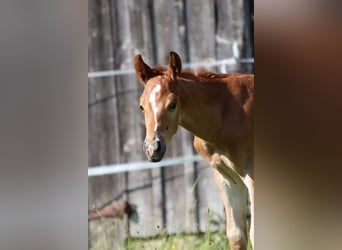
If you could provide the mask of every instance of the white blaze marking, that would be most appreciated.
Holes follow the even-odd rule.
[[[157,129],[157,115],[158,109],[156,103],[156,97],[158,92],[160,91],[161,87],[160,85],[157,85],[152,91],[149,98],[150,103],[151,103],[154,116],[155,125],[154,130],[155,132]]]

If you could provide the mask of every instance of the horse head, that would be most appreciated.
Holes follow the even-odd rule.
[[[180,74],[181,70],[181,61],[179,56],[174,52],[170,52],[169,59],[169,63],[167,69],[149,67],[143,60],[141,55],[137,55],[134,60],[135,69],[139,80],[144,86],[144,90],[140,98],[140,109],[144,112],[146,131],[146,137],[144,141],[143,148],[149,161],[156,162],[160,161],[164,156],[167,146],[176,132],[178,127],[180,106],[179,93],[179,86],[177,82],[177,78]]]

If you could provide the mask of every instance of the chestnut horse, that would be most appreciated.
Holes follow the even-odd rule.
[[[178,124],[194,134],[194,146],[197,151],[214,169],[215,182],[224,204],[226,216],[226,234],[232,250],[247,249],[248,240],[247,225],[248,195],[251,203],[251,214],[250,237],[253,246],[254,238],[254,184],[253,145],[254,75],[246,74],[218,74],[202,71],[195,73],[182,70],[180,57],[174,52],[170,52],[168,65],[166,69],[159,67],[151,68],[145,63],[140,55],[136,55],[134,62],[137,76],[144,85],[144,91],[140,99],[140,108],[144,111],[146,130],[146,136],[143,147],[149,161],[158,162],[163,158],[167,146],[177,130]]]

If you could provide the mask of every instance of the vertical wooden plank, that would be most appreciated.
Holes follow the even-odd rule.
[[[186,191],[184,171],[185,171],[183,164],[179,164],[165,169],[164,172],[165,176],[166,216],[166,228],[168,233],[174,233],[181,232],[189,230],[188,225],[184,224],[189,216],[186,210]],[[182,135],[178,131],[168,149],[167,157],[174,157],[178,156],[183,155],[182,146]]]
[[[89,91],[88,117],[89,121],[88,132],[89,162],[89,166],[103,165],[113,160],[113,155],[109,153],[108,148],[110,148],[111,141],[108,136],[108,128],[114,126],[109,123],[107,117],[110,108],[109,104],[111,100],[107,99],[114,91],[112,84],[113,78],[98,78],[96,79],[89,79],[88,91]],[[89,71],[101,70],[101,68],[108,67],[112,69],[111,58],[107,56],[112,51],[110,38],[106,38],[102,35],[106,33],[110,35],[110,22],[108,13],[109,9],[108,3],[104,1],[95,2],[90,0],[89,5],[89,40],[89,49],[88,53],[89,57]],[[101,180],[97,178],[89,180],[91,187],[93,183],[98,182],[99,185],[94,185],[90,194],[90,201],[97,200],[92,196],[98,196],[101,192],[101,183],[105,182],[107,186],[111,182],[110,178],[104,178]],[[99,59],[103,57],[103,61]],[[116,138],[113,134],[112,137]]]
[[[182,165],[184,187],[178,187],[179,191],[183,193],[184,205],[183,211],[184,215],[184,219],[181,219],[179,223],[182,223],[179,225],[183,225],[182,231],[189,232],[198,232],[198,198],[197,194],[198,188],[196,181],[196,173],[195,164],[191,162]],[[180,127],[177,133],[180,135],[181,139],[177,146],[181,149],[181,155],[192,155],[196,152],[193,147],[193,136],[191,133]],[[177,206],[177,198],[173,201]]]
[[[186,0],[186,17],[187,21],[186,25],[187,35],[187,43],[191,62],[203,62],[213,60],[216,58],[215,53],[215,18],[214,1],[206,0]],[[215,214],[221,216],[223,211],[223,207],[221,199],[219,198],[213,178],[212,170],[208,167],[207,163],[201,163],[203,162],[197,164],[198,174],[199,174],[198,189],[198,201],[199,209],[198,222],[200,231],[204,232],[207,230],[208,222],[208,210]],[[224,223],[224,221],[219,221],[219,223]]]
[[[120,142],[118,134],[117,109],[117,103],[115,98],[116,90],[113,77],[89,79],[88,88],[89,93],[88,116],[88,128],[89,166],[107,165],[119,162],[120,158],[119,153],[113,150]],[[89,25],[89,48],[88,52],[89,58],[89,72],[95,71],[113,69],[113,52],[112,33],[111,29],[112,25],[112,21],[110,13],[110,2],[106,0],[95,1],[89,0],[89,15],[88,19]],[[125,187],[125,179],[123,174],[118,175],[97,177],[90,177],[88,183],[89,203],[90,207],[94,204],[100,206],[113,198],[120,197]],[[97,246],[102,247],[110,247],[122,243],[125,236],[125,221],[119,220],[114,227],[106,221],[95,221],[89,223],[91,242],[96,242]],[[108,237],[114,231],[115,233],[114,237]]]
[[[213,171],[212,167],[205,162],[199,162],[197,165],[198,172],[198,176],[199,208],[199,230],[202,232],[207,232],[208,228],[212,231],[225,229],[225,218],[224,207],[222,201],[215,184],[214,180]],[[210,221],[216,222],[211,224]]]
[[[188,37],[189,54],[191,62],[200,62],[207,61],[215,59],[215,26],[214,5],[214,1],[206,0],[186,0],[187,29]]]
[[[188,232],[198,232],[198,215],[199,217],[198,210],[198,188],[196,168],[196,163],[190,162],[184,164],[184,182],[185,186],[184,190],[185,196],[185,214],[187,215],[184,221],[185,231]],[[193,147],[193,135],[188,131],[182,128],[180,128],[178,133],[180,133],[182,138],[182,150],[184,155],[192,155],[195,153],[195,149]]]
[[[216,26],[217,28],[217,32],[215,36],[216,44],[216,54],[218,59],[222,59],[232,57],[234,56],[233,47],[234,43],[238,44],[237,45],[237,51],[241,58],[243,43],[244,21],[244,0],[215,0],[215,11],[217,16],[216,20],[217,20]],[[226,67],[226,72],[233,72],[240,71],[240,64],[232,65]]]
[[[175,1],[154,0],[154,9],[156,34],[157,56],[157,64],[165,65],[168,61],[169,51],[173,50],[178,52],[182,46],[180,42],[179,33],[179,25],[177,16],[177,12],[175,4]]]
[[[245,58],[254,58],[254,2],[253,0],[249,0],[244,2],[244,39],[242,55]],[[253,73],[254,69],[254,64],[250,63],[246,64],[242,64],[242,72],[249,73]]]

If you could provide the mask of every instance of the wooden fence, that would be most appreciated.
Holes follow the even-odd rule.
[[[148,64],[167,65],[169,50],[175,50],[185,62],[203,62],[233,57],[233,42],[237,43],[241,57],[253,57],[253,1],[233,0],[115,0],[88,0],[88,44],[89,72],[117,69],[133,69],[133,57],[140,52]],[[93,204],[99,206],[113,199],[125,199],[137,206],[140,222],[136,223],[125,220],[115,220],[115,225],[106,221],[94,222],[89,223],[89,245],[115,245],[128,235],[135,236],[152,236],[158,234],[163,228],[168,233],[206,231],[208,224],[208,210],[217,223],[212,225],[211,230],[224,229],[224,210],[213,180],[212,171],[205,163],[189,163],[166,168],[161,168],[89,178],[89,210]],[[88,119],[89,166],[94,166],[141,161],[146,160],[142,150],[142,144],[145,134],[143,114],[139,111],[138,101],[144,87],[137,81],[135,74],[90,78],[88,84],[89,88]],[[168,149],[165,157],[172,157],[195,154],[192,144],[192,135],[180,128]],[[252,72],[253,68],[252,64],[226,66],[227,72],[235,71]],[[104,223],[110,228],[109,232],[105,230]]]

